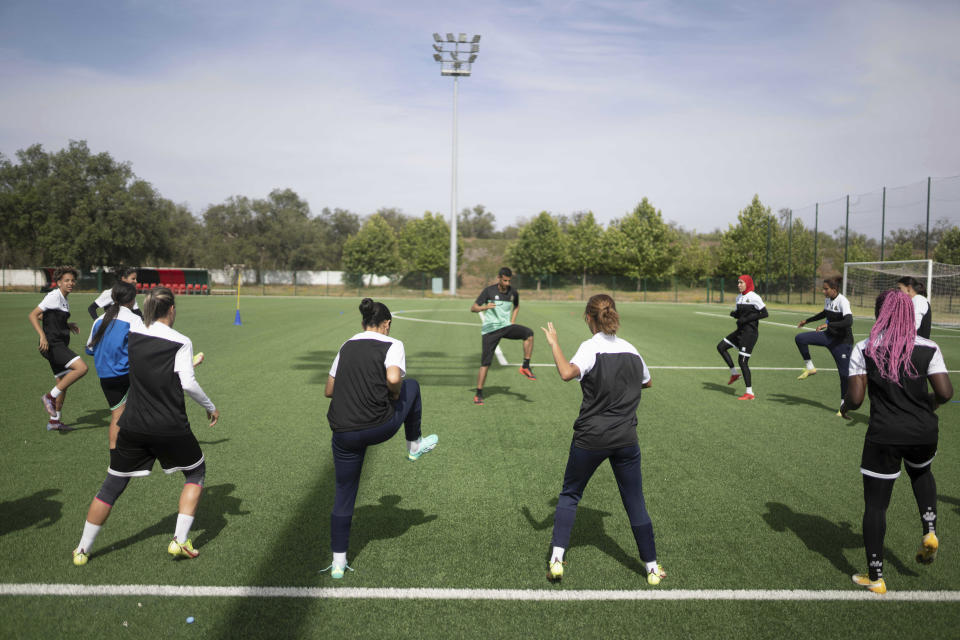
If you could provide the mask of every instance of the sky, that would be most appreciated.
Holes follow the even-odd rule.
[[[668,220],[698,231],[726,228],[757,193],[767,207],[802,209],[818,202],[960,173],[960,3],[953,1],[828,1],[504,0],[431,2],[395,0],[163,0],[0,0],[0,153],[14,160],[17,151],[37,143],[52,152],[77,139],[124,162],[168,199],[185,204],[196,214],[235,195],[262,199],[274,189],[292,188],[314,211],[338,207],[365,215],[388,206],[419,217],[425,211],[451,212],[453,82],[432,58],[433,32],[481,34],[480,51],[471,76],[458,81],[458,209],[484,204],[501,228],[546,211],[561,215],[590,209],[602,224],[621,217],[646,196]]]

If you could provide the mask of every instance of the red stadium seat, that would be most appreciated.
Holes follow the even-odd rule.
[[[138,282],[136,284],[136,289],[138,293],[142,291],[142,287],[143,287],[142,283]]]
[[[185,284],[181,283],[178,286],[180,296],[186,293],[186,288]]]
[[[188,283],[187,285],[186,283],[186,292],[188,295],[193,294],[193,285],[192,283]]]
[[[203,284],[202,287],[202,294],[210,295],[209,294],[208,284]]]

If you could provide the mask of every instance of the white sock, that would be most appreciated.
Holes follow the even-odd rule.
[[[86,552],[89,553],[102,525],[95,525],[87,521],[85,521],[83,533],[77,548]]]
[[[646,562],[646,569],[647,573],[658,572],[658,564],[656,560],[655,560],[651,562]]]
[[[730,370],[731,375],[736,375],[737,373],[737,371],[735,367],[731,367]]]
[[[753,395],[753,392],[752,387],[747,387],[746,389],[746,393],[749,394]]]
[[[61,389],[60,391],[59,388],[55,386],[50,392],[49,394],[52,398],[56,399],[61,393]]]
[[[61,412],[59,411],[57,411],[52,419],[58,421],[61,419]]]
[[[406,441],[407,446],[408,450],[408,453],[413,454],[419,451],[422,438],[419,438],[415,441]]]
[[[334,552],[333,555],[332,566],[342,568],[346,567],[347,563],[347,556],[346,552]]]
[[[805,364],[807,370],[811,370],[815,369],[812,360],[807,360],[806,359]]]
[[[565,549],[562,547],[554,546],[552,553],[551,562],[562,562],[564,557]]]
[[[178,513],[174,538],[180,543],[186,542],[189,536],[190,529],[194,520],[194,516]]]

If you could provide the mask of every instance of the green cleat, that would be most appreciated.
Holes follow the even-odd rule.
[[[76,566],[81,566],[85,565],[88,561],[89,555],[85,550],[79,548],[73,551],[73,564]]]
[[[562,580],[564,571],[564,562],[558,560],[548,562],[548,570],[547,579],[552,582],[559,582]]]
[[[175,557],[196,558],[199,554],[199,552],[193,548],[191,540],[181,543],[174,538],[169,544],[167,550],[169,554]]]
[[[416,461],[423,455],[433,450],[436,446],[438,442],[438,437],[436,434],[432,434],[421,439],[419,449],[413,453],[408,453],[408,459],[412,461]]]
[[[649,571],[647,574],[647,581],[649,585],[654,586],[659,585],[662,580],[666,577],[666,573],[660,564],[658,563],[655,571]]]
[[[345,570],[354,571],[354,569],[348,565],[340,566],[335,565],[331,564],[331,565],[325,568],[320,570],[321,573],[329,570],[331,573],[331,578],[339,580],[343,578],[345,574]]]
[[[923,564],[931,564],[936,558],[939,544],[938,539],[934,532],[929,532],[923,537],[921,546],[916,555],[916,562]]]
[[[863,586],[872,592],[879,594],[885,594],[887,591],[884,579],[880,577],[878,580],[874,581],[870,579],[868,574],[854,574],[852,577],[852,581],[859,586]]]

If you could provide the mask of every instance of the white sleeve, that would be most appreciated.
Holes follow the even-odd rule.
[[[753,300],[751,301],[754,307],[758,310],[764,309],[765,305],[760,296],[754,291],[752,294]]]
[[[642,379],[641,383],[645,384],[651,380],[651,375],[647,366],[642,356],[637,355],[640,357],[642,367]]]
[[[95,301],[95,304],[100,308],[104,308],[112,304],[113,304],[112,293],[112,289],[107,289],[100,294]]]
[[[46,294],[42,301],[38,306],[41,310],[55,310],[60,308],[60,304],[58,295],[58,289],[55,288]]]
[[[192,343],[188,338],[178,351],[175,357],[175,365],[174,370],[178,373],[183,391],[209,412],[213,412],[215,407],[198,383],[194,374]]]
[[[85,346],[88,352],[90,352],[90,345],[93,339],[95,333],[102,320],[102,316],[94,322],[92,327],[87,341]],[[89,354],[92,355],[92,353]]]
[[[336,356],[329,371],[329,376],[335,378],[336,376],[339,360],[340,352],[338,351]]]
[[[848,376],[860,375],[864,375],[867,373],[865,363],[864,352],[866,341],[861,341],[855,345],[850,357],[848,368]]]
[[[923,296],[917,295],[912,298],[912,301],[915,313],[915,328],[919,329],[921,325],[923,317],[927,310],[929,303],[925,304],[926,300]]]
[[[935,353],[930,362],[926,373],[928,376],[939,373],[947,373],[948,371],[939,346],[937,346]]]
[[[589,340],[582,343],[575,354],[570,360],[570,364],[576,365],[579,369],[580,373],[576,380],[581,381],[594,366],[596,361],[596,352]]]
[[[385,367],[396,366],[400,368],[402,377],[405,377],[406,372],[405,355],[405,351],[402,341],[396,340],[391,345],[386,354],[384,364]]]
[[[848,299],[844,295],[840,302],[840,312],[842,316],[853,315],[851,306]]]

